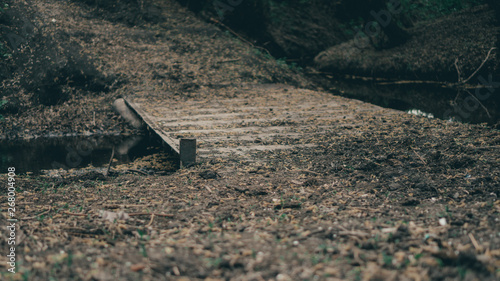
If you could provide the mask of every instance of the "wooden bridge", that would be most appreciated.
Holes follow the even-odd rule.
[[[280,84],[245,84],[240,87],[220,90],[215,95],[209,94],[183,101],[176,101],[156,95],[152,97],[135,97],[131,95],[125,99],[127,103],[145,122],[153,130],[180,156],[183,165],[194,163],[196,157],[204,159],[219,157],[232,157],[253,161],[261,161],[266,159],[268,153],[278,150],[297,149],[304,149],[316,146],[318,141],[325,132],[341,134],[362,134],[356,130],[364,116],[370,118],[377,114],[395,114],[395,111],[385,109],[358,101],[338,97],[331,94],[297,88]]]

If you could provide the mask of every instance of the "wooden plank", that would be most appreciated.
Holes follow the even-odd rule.
[[[169,136],[158,126],[159,122],[156,118],[151,116],[144,111],[140,106],[129,99],[128,98],[124,98],[127,105],[145,122],[147,126],[151,129],[170,147],[172,151],[180,157],[180,145],[178,140],[174,139]]]

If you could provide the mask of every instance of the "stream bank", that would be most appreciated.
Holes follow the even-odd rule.
[[[487,4],[471,1],[469,5],[440,7],[443,11],[423,16],[403,5],[399,6],[399,10],[390,9],[384,1],[365,1],[361,7],[359,1],[338,1],[326,3],[322,1],[206,1],[178,0],[207,22],[217,25],[233,35],[246,38],[247,42],[261,48],[263,53],[277,58],[278,62],[293,68],[303,68],[307,76],[318,87],[336,94],[394,108],[407,110],[414,109],[433,113],[435,117],[470,123],[487,123],[497,127],[500,121],[499,111],[500,97],[497,89],[500,79],[498,69],[499,61],[495,47],[498,43],[498,2],[486,0]],[[468,80],[467,90],[449,86],[460,81]],[[404,27],[401,32],[390,24],[394,22]],[[470,89],[474,87],[493,87],[494,89],[484,90]],[[424,7],[420,7],[420,13],[427,12]],[[394,84],[394,86],[380,86],[380,84]]]

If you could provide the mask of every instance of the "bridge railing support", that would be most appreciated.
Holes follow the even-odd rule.
[[[179,150],[181,166],[186,167],[195,163],[196,161],[196,139],[180,139],[180,148]]]

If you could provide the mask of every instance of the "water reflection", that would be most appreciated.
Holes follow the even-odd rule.
[[[164,152],[161,141],[154,137],[144,136],[81,136],[79,137],[43,137],[35,139],[10,141],[0,141],[0,171],[6,171],[8,167],[13,166],[20,173],[31,172],[38,174],[41,170],[81,168],[90,166],[97,167],[104,167],[109,163],[113,149],[115,150],[114,158],[116,159],[115,165],[128,163],[133,161],[138,158],[157,153]]]
[[[440,119],[470,123],[482,123],[497,124],[500,120],[500,90],[498,89],[489,95],[484,94],[489,93],[494,89],[483,89],[479,90],[471,89],[467,91],[463,90],[459,92],[453,89],[445,88],[436,85],[410,84],[393,84],[387,83],[383,86],[372,81],[348,80],[342,80],[334,81],[330,80],[327,87],[333,92],[349,98],[357,99],[378,105],[383,107],[395,109],[422,116],[440,118]]]

